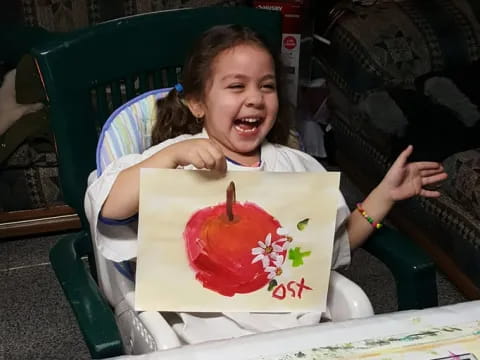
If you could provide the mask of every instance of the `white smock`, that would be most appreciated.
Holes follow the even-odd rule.
[[[143,154],[131,154],[120,158],[111,163],[103,172],[101,176],[92,181],[87,190],[85,198],[85,211],[90,224],[91,233],[98,251],[107,259],[117,262],[134,259],[137,253],[137,221],[122,225],[109,225],[98,220],[103,205],[118,175],[122,170],[132,166],[148,158],[169,145],[189,139],[207,138],[208,134],[204,131],[195,135],[183,135],[167,140],[148,149]],[[322,317],[321,313],[304,313],[178,313],[184,326],[173,326],[178,335],[187,343],[196,343],[205,341],[235,337],[255,333],[318,323]],[[227,161],[227,169],[235,171],[313,172],[325,172],[325,168],[313,158],[306,153],[284,146],[270,143],[266,141],[261,145],[261,164],[257,167],[246,167]],[[336,228],[332,259],[332,270],[350,264],[350,247],[345,222],[350,212],[340,191],[336,219]],[[184,169],[195,169],[192,165]],[[91,178],[95,176],[92,172]]]

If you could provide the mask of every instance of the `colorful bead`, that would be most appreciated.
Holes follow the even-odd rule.
[[[359,203],[356,205],[357,209],[360,213],[374,229],[379,229],[384,225],[380,223],[375,221],[374,219],[369,216],[363,208],[362,204],[360,203]]]

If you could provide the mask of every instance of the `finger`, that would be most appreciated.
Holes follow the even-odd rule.
[[[209,165],[209,169],[212,170],[217,171],[220,173],[225,173],[227,169],[226,158],[222,155],[220,155],[210,154],[212,161],[211,165],[210,163]]]
[[[205,161],[203,159],[200,155],[199,153],[196,153],[191,156],[190,162],[195,168],[200,169],[205,169],[206,167]]]
[[[216,161],[214,157],[210,152],[208,148],[201,148],[203,149],[199,149],[198,153],[205,165],[205,169],[206,168],[211,170],[214,169],[216,165]]]
[[[435,198],[440,196],[442,194],[438,191],[422,189],[419,194],[421,196],[429,198]]]
[[[396,165],[400,165],[402,166],[407,162],[408,158],[411,154],[413,151],[413,147],[412,145],[408,145],[406,149],[402,151],[395,161],[392,167]]]
[[[225,158],[222,154],[222,156],[216,160],[216,163],[215,170],[223,174],[224,173],[226,173],[227,169],[227,163]]]
[[[443,171],[443,167],[441,163],[436,162],[418,161],[420,162],[415,162],[411,164],[415,164],[417,167],[418,168],[422,170],[433,169],[442,169]]]
[[[425,185],[432,184],[443,181],[443,180],[447,179],[448,175],[446,173],[443,173],[439,174],[423,178],[422,179],[422,185]]]
[[[221,173],[225,173],[227,169],[227,164],[226,159],[221,148],[217,143],[211,142],[211,146],[209,148],[210,153],[213,158],[215,161],[215,165],[214,169],[220,172]]]
[[[420,175],[423,177],[427,177],[433,175],[445,173],[446,174],[443,169],[430,169],[426,170],[422,170],[420,171]]]

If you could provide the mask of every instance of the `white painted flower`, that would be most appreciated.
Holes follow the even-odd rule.
[[[284,257],[284,256],[278,253],[275,253],[271,256],[274,263],[275,264],[279,264],[280,267],[283,263],[285,258]]]
[[[270,263],[270,258],[276,255],[276,253],[283,251],[283,247],[276,242],[272,243],[272,236],[269,232],[266,237],[264,242],[258,241],[259,247],[253,248],[251,252],[256,257],[252,260],[252,264],[262,260],[263,268],[267,267]]]
[[[267,278],[271,280],[272,279],[277,276],[281,276],[283,272],[282,267],[284,261],[284,257],[285,256],[276,254],[273,260],[273,266],[269,266],[265,267],[265,272],[269,273],[268,274]]]
[[[281,227],[279,227],[276,232],[278,232],[276,233],[282,237],[276,241],[276,244],[281,244],[282,248],[282,251],[284,251],[288,250],[289,247],[291,242],[293,241],[293,238],[287,234],[289,234],[289,233],[288,229]]]
[[[291,239],[290,241],[289,238],[280,238],[274,243],[281,247],[281,251],[279,252],[287,251],[291,243]]]

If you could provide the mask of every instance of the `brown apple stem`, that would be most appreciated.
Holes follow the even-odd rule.
[[[226,190],[226,208],[227,216],[229,221],[233,221],[234,220],[233,207],[236,201],[235,183],[232,180]]]

